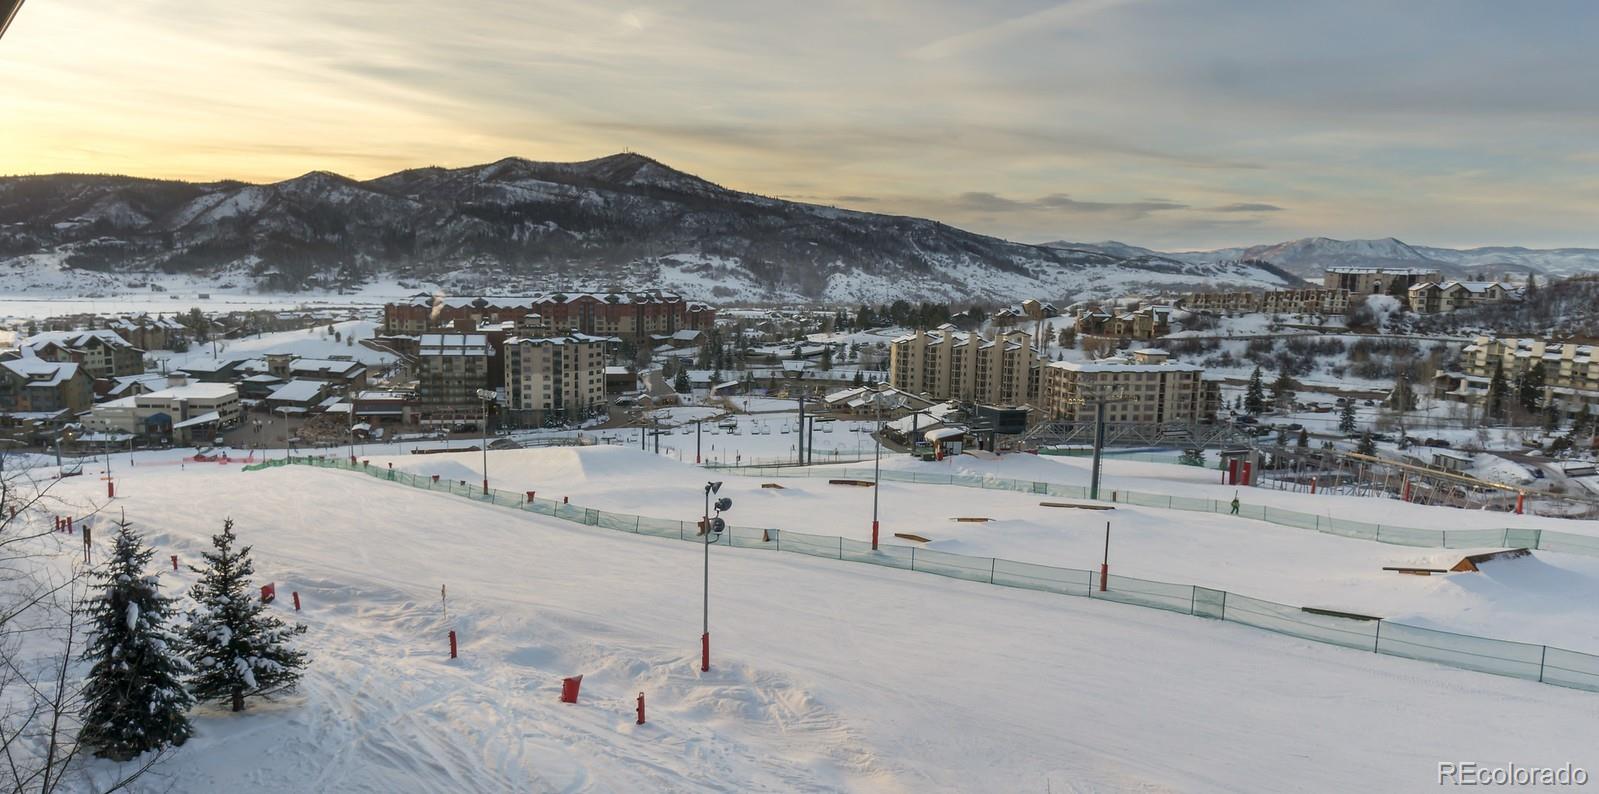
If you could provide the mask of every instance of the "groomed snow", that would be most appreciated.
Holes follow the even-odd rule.
[[[678,541],[623,535],[385,483],[360,474],[294,467],[247,473],[223,466],[149,466],[120,474],[117,507],[144,527],[158,551],[192,562],[226,515],[255,550],[260,577],[304,598],[313,663],[300,696],[236,715],[209,709],[198,715],[197,736],[147,781],[162,791],[1242,791],[1419,790],[1435,788],[1439,760],[1593,765],[1592,739],[1599,727],[1592,694],[1315,644],[1234,625],[1131,607],[798,556],[721,548],[711,550],[713,670],[697,673],[701,548]],[[85,503],[104,495],[99,481],[87,476],[62,482],[61,495]],[[557,703],[561,676],[585,674],[580,705]],[[649,724],[633,725],[633,697],[648,696]],[[445,631],[460,631],[462,659],[446,659]],[[588,472],[622,481],[632,466]],[[442,584],[449,585],[449,619],[438,604]],[[110,780],[113,768],[97,761],[97,779]],[[640,466],[633,484],[659,474]]]

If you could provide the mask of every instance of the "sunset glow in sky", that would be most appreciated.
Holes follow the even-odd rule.
[[[410,0],[283,0],[273,3],[158,0],[29,0],[0,44],[0,173],[110,172],[159,177],[272,181],[319,169],[365,178],[422,165],[462,166],[511,156],[574,161],[631,149],[732,188],[857,209],[928,216],[974,230],[1025,241],[1113,239],[1170,249],[1270,242],[1301,236],[1382,237],[1434,245],[1599,246],[1599,68],[1594,60],[1599,4],[1583,2],[1272,2],[1148,0],[977,3],[952,0],[811,0],[802,3],[491,0],[427,3]]]

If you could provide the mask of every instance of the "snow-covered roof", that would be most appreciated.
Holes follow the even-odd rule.
[[[419,355],[424,357],[437,356],[494,356],[494,347],[489,344],[486,336],[481,334],[422,334],[419,343]]]
[[[1341,266],[1325,268],[1325,273],[1355,275],[1411,275],[1416,276],[1429,275],[1437,272],[1437,269],[1401,267],[1361,267]]]
[[[447,308],[459,309],[480,308],[530,308],[536,304],[570,303],[592,300],[610,304],[666,304],[685,303],[681,295],[657,290],[622,292],[550,291],[515,297],[450,296],[416,295],[402,302],[405,306],[432,307],[437,303]],[[690,301],[685,304],[690,311],[702,311],[710,308],[705,303]]]
[[[324,382],[312,380],[292,380],[271,392],[266,399],[281,402],[308,403],[321,399],[323,392],[328,385]]]
[[[952,426],[925,431],[923,436],[927,441],[934,442],[963,437],[967,434],[967,428],[959,426]]]
[[[211,399],[221,399],[237,395],[237,388],[231,384],[221,383],[192,383],[179,386],[175,386],[136,397],[137,400]]]
[[[1125,358],[1119,356],[1087,362],[1069,361],[1050,362],[1047,366],[1077,372],[1109,373],[1130,372],[1204,372],[1203,367],[1196,365],[1177,362],[1168,362],[1157,364],[1141,364]]]
[[[42,386],[53,387],[65,382],[77,375],[80,365],[70,362],[55,362],[34,358],[25,357],[0,362],[0,365],[26,380],[29,386]]]
[[[326,372],[347,375],[353,374],[357,370],[364,369],[364,365],[354,361],[308,358],[297,358],[292,361],[289,366],[290,371],[294,373],[317,373]]]
[[[220,413],[214,411],[198,415],[189,419],[172,424],[173,429],[178,429],[220,422]]]
[[[368,390],[359,392],[356,397],[357,400],[367,400],[371,401],[386,400],[409,400],[413,395],[408,392],[388,390]]]
[[[26,348],[32,348],[47,344],[56,344],[69,349],[84,347],[96,340],[108,346],[113,347],[133,349],[132,345],[111,329],[96,329],[94,330],[66,331],[49,331],[38,333],[23,340],[19,346]]]
[[[511,337],[506,340],[506,345],[558,345],[592,343],[602,343],[613,340],[612,338],[572,332],[566,334],[531,337]]]

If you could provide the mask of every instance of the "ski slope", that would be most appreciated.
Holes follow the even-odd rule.
[[[1431,790],[1440,759],[1594,764],[1592,742],[1599,720],[1592,694],[1315,644],[1234,625],[1137,608],[791,555],[722,548],[711,549],[712,672],[697,672],[702,549],[694,544],[614,533],[385,483],[360,474],[295,467],[245,473],[231,466],[147,466],[119,471],[116,508],[145,528],[159,553],[193,561],[226,515],[255,550],[260,577],[302,596],[313,663],[300,696],[238,715],[207,709],[197,719],[197,736],[140,785],[147,791],[1132,791]],[[618,459],[585,469],[594,481],[633,487],[664,476],[659,469]],[[58,494],[81,512],[104,500],[103,484],[91,474],[61,482]],[[557,703],[561,676],[585,674],[581,704]],[[633,725],[633,697],[648,696],[649,724]],[[445,633],[460,632],[461,659],[447,659]],[[109,781],[115,767],[95,761],[90,774]],[[439,585],[449,586],[448,618],[439,604]],[[739,497],[730,518],[753,505]]]

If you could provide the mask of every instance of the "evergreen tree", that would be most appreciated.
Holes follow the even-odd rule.
[[[1294,383],[1287,370],[1281,370],[1271,386],[1271,392],[1272,402],[1280,408],[1290,406],[1295,396]]]
[[[1570,435],[1575,439],[1587,435],[1591,434],[1593,427],[1593,419],[1588,402],[1584,402],[1581,409],[1574,418],[1570,431]]]
[[[201,575],[189,594],[197,604],[187,629],[188,657],[196,671],[190,687],[200,701],[230,702],[233,711],[243,711],[246,697],[267,696],[295,686],[308,656],[286,644],[291,636],[305,632],[304,625],[288,624],[269,612],[252,591],[253,564],[249,545],[235,551],[232,519],[226,519],[221,534],[212,536],[215,551],[202,553],[206,568],[190,568]]]
[[[1357,452],[1362,455],[1373,456],[1377,455],[1377,449],[1376,444],[1368,430],[1362,436],[1357,447]]]
[[[1557,401],[1552,399],[1545,402],[1543,414],[1543,428],[1546,433],[1554,433],[1558,428],[1560,419],[1558,405]]]
[[[1535,275],[1529,272],[1523,293],[1523,298],[1524,302],[1531,302],[1533,298],[1537,295],[1538,288]]]
[[[1503,420],[1506,414],[1504,400],[1508,385],[1501,366],[1496,366],[1490,382],[1486,399],[1488,415],[1494,419]]]
[[[92,664],[83,688],[84,705],[79,740],[101,757],[123,762],[149,751],[182,744],[193,734],[185,712],[195,703],[181,680],[192,669],[180,652],[179,637],[168,626],[174,600],[160,595],[158,577],[145,572],[153,553],[126,521],[118,522],[111,558],[91,575],[96,586],[82,608],[92,624],[92,638],[82,658]]]
[[[1542,405],[1543,390],[1545,385],[1545,367],[1542,361],[1538,361],[1522,373],[1517,380],[1517,402],[1528,415],[1537,415],[1541,409]]]
[[[692,389],[690,379],[686,369],[680,368],[677,373],[674,379],[674,391],[681,393],[689,393]]]
[[[833,355],[831,347],[825,347],[822,351],[820,358],[819,367],[823,372],[831,371],[833,363]]]
[[[1344,433],[1351,433],[1355,431],[1356,427],[1356,408],[1354,399],[1346,399],[1346,400],[1340,411],[1339,430]]]
[[[1389,407],[1396,411],[1403,412],[1410,412],[1416,409],[1418,402],[1417,396],[1407,376],[1402,373],[1396,377],[1395,384],[1390,394],[1388,402]]]
[[[1262,413],[1265,408],[1265,399],[1261,368],[1257,365],[1254,369],[1250,378],[1246,392],[1244,405],[1247,413],[1253,415]]]
[[[1302,427],[1297,435],[1296,446],[1301,449],[1309,448],[1309,439],[1308,430]]]

